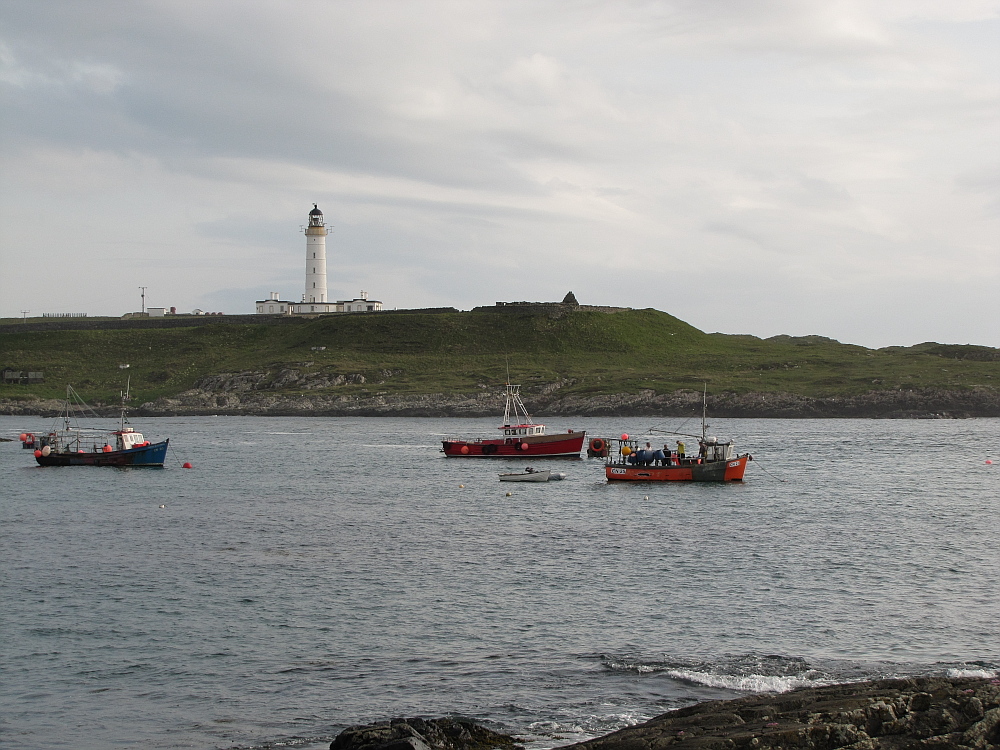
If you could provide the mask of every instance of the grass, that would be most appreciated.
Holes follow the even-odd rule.
[[[287,321],[283,325],[215,323],[172,329],[59,330],[57,323],[50,330],[0,333],[0,367],[44,372],[45,384],[0,385],[0,398],[59,398],[70,383],[93,403],[114,402],[128,375],[138,398],[144,401],[190,389],[203,377],[219,373],[266,372],[270,381],[289,368],[309,376],[362,375],[366,381],[328,386],[342,394],[470,393],[504,383],[507,372],[529,392],[559,382],[562,396],[699,389],[707,382],[712,392],[786,392],[809,396],[851,395],[872,390],[932,388],[951,390],[1000,385],[1000,349],[934,343],[872,350],[819,337],[776,337],[764,340],[753,337],[704,333],[666,313],[648,309],[610,313],[578,310],[556,318],[538,314],[466,312],[426,314],[339,315]],[[274,390],[286,394],[301,392],[293,387]]]

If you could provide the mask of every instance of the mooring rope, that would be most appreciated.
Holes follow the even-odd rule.
[[[767,474],[773,478],[781,482],[786,482],[787,480],[780,477],[768,471],[765,467],[761,465],[758,459],[754,458],[752,462],[754,464]]]

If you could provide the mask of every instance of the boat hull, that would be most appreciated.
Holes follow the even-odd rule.
[[[742,481],[747,463],[751,459],[748,454],[725,461],[718,461],[707,463],[695,463],[666,466],[659,465],[641,466],[616,462],[607,464],[605,468],[607,481],[673,481],[718,482]]]
[[[36,461],[40,466],[77,466],[81,465],[122,467],[126,466],[147,467],[163,467],[169,443],[169,439],[159,443],[119,451],[88,453],[61,453],[53,452],[48,455],[36,455]]]
[[[456,440],[443,442],[443,451],[447,457],[488,458],[561,457],[579,457],[583,446],[586,431],[537,435],[520,438],[488,439],[473,441]]]
[[[499,480],[509,482],[547,482],[551,479],[549,471],[537,471],[539,472],[508,474],[499,474]]]

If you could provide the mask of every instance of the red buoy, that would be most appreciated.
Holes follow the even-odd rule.
[[[20,433],[19,438],[22,443],[27,441],[28,436],[27,433]]]
[[[103,452],[107,453],[112,452],[113,448],[109,445],[105,445],[103,448]]]
[[[528,446],[529,447],[527,443],[522,443],[521,446],[521,450],[524,451],[528,450]]]
[[[627,433],[623,433],[621,436],[621,440],[627,440],[629,439],[629,435]]]
[[[34,456],[37,458],[42,456],[42,451],[38,449],[35,449],[34,452]]]
[[[469,448],[467,445],[463,445],[459,451],[463,454],[468,454],[469,452]]]
[[[189,469],[193,468],[191,463],[190,462],[187,462],[183,463],[182,468],[187,469]]]

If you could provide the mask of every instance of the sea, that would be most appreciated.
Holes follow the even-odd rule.
[[[50,419],[0,416],[0,473],[0,747],[23,749],[203,748],[207,749],[324,748],[344,727],[401,717],[461,717],[519,736],[529,750],[544,750],[612,732],[695,702],[877,678],[919,675],[998,676],[1000,666],[1000,420],[711,420],[708,432],[754,455],[743,484],[607,483],[601,459],[532,460],[533,467],[565,472],[565,480],[539,484],[500,483],[497,472],[524,470],[525,460],[444,458],[441,439],[496,435],[496,419],[217,417],[133,419],[147,438],[171,440],[164,469],[40,468],[15,436],[52,427]],[[669,432],[700,433],[700,422],[646,418],[550,418],[549,431],[584,429],[595,438],[629,434],[661,445],[678,439]]]

